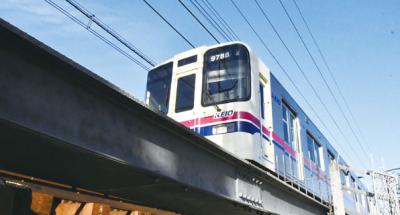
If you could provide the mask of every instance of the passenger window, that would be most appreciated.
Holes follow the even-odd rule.
[[[193,109],[194,103],[194,97],[195,87],[194,89],[195,83],[195,74],[185,76],[178,79],[177,85],[176,102],[175,112],[180,112],[189,110]]]
[[[326,168],[329,170],[332,162],[334,162],[335,158],[335,157],[331,151],[329,150],[327,150],[328,162],[328,164]]]
[[[313,144],[313,138],[309,135],[307,133],[307,147],[309,160],[312,160],[310,161],[315,162],[315,158]]]
[[[327,150],[329,161],[331,161],[335,160],[335,157],[333,153],[329,150]]]
[[[314,139],[314,147],[315,153],[316,163],[318,167],[321,167],[321,164],[320,159],[321,159],[319,150],[320,146],[319,143],[317,143]]]
[[[298,133],[298,129],[296,123],[296,115],[294,111],[284,102],[282,102],[282,113],[283,133],[284,141],[290,145],[292,149],[298,150],[298,139],[297,137]]]
[[[265,117],[265,115],[264,110],[265,112],[264,105],[264,87],[262,83],[260,82],[259,88],[260,92],[260,98],[261,118],[264,119]]]
[[[345,186],[346,186],[346,176],[344,171],[342,170],[340,170],[340,174],[341,184]]]
[[[356,189],[356,183],[355,179],[351,176],[351,187],[354,189]],[[358,201],[357,198],[357,193],[353,192],[353,197],[356,202]]]
[[[307,148],[309,156],[309,159],[313,162],[319,167],[322,168],[321,162],[321,158],[319,150],[321,146],[315,139],[314,137],[313,137],[309,134],[307,134]]]

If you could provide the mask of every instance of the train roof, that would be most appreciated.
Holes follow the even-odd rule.
[[[166,60],[161,63],[158,64],[151,69],[156,68],[172,61],[181,59],[183,56],[187,56],[192,54],[190,53],[203,53],[210,49],[226,46],[226,45],[239,44],[245,46],[249,51],[249,52],[255,54],[251,51],[251,47],[245,43],[240,41],[233,41],[229,42],[226,42],[218,44],[207,46],[208,45],[203,45],[195,48],[184,51],[174,55],[173,57]]]

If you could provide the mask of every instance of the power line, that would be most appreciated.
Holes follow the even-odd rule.
[[[251,28],[253,32],[257,37],[259,39],[263,46],[273,58],[280,68],[285,74],[289,79],[291,83],[295,86],[296,89],[310,107],[312,107],[311,105],[306,98],[301,92],[300,90],[295,83],[286,70],[281,64],[274,54],[273,53],[269,48],[265,42],[252,25],[240,9],[233,0],[230,0],[231,2],[250,28]],[[345,154],[346,152],[343,147],[342,149]],[[315,110],[312,108],[315,112],[316,116],[317,115]],[[340,144],[339,147],[342,147]]]
[[[137,55],[145,61],[152,66],[155,66],[155,64],[153,60],[152,60],[136,47],[120,35],[115,31],[105,24],[100,20],[96,18],[94,14],[90,12],[74,0],[66,0],[66,2],[67,2],[84,15],[114,38],[136,54]]]
[[[298,67],[302,72],[303,70],[300,66],[297,60],[284,41],[274,25],[266,13],[257,0],[254,0],[257,6],[260,10],[267,21],[281,42],[284,46],[287,51]],[[329,132],[333,139],[335,137],[331,131],[325,124],[323,120],[316,114],[320,121],[323,125],[325,129]],[[310,107],[313,109],[311,105]]]
[[[193,48],[195,48],[195,46],[184,36],[165,18],[164,17],[164,16],[159,13],[148,1],[144,0],[143,0],[147,6],[151,8],[153,11],[154,12],[166,23],[183,39],[184,40]]]
[[[323,107],[325,111],[326,111],[345,140],[346,142],[350,142],[349,141],[344,133],[341,129],[331,113],[324,102],[321,97],[316,90],[314,86],[298,62],[296,58],[293,54],[292,52],[284,41],[281,36],[272,22],[269,18],[265,11],[261,6],[257,0],[255,0],[255,2],[262,13],[264,17],[272,28],[274,32],[284,46],[286,50],[289,54],[299,70],[300,71],[307,82]],[[354,146],[350,145],[351,149],[356,153],[356,150],[352,147]],[[328,130],[330,133],[329,129]]]
[[[229,41],[231,40],[227,34],[226,36],[226,34],[217,23],[214,22],[214,21],[210,16],[206,10],[201,6],[197,0],[189,0],[191,3],[200,13],[214,29],[216,29],[219,34],[227,41]]]
[[[196,0],[188,0],[192,2],[194,1],[201,9],[208,18],[213,24],[213,25],[217,30],[217,31],[222,33],[224,38],[228,41],[232,41],[233,40],[231,35],[224,30],[216,20],[218,20],[219,19],[214,19],[202,5],[201,3],[200,3]],[[202,0],[203,4],[205,4],[204,1],[203,2]]]
[[[294,22],[283,3],[282,0],[278,0],[284,10],[286,15],[289,19],[291,23],[302,43],[311,59],[322,79],[325,85],[333,98],[335,103],[339,109],[342,115],[350,129],[351,133],[352,133],[356,140],[356,141],[362,150],[368,160],[368,154],[367,152],[361,143],[353,128],[350,123],[341,106],[332,90],[317,63],[315,59],[311,53],[308,47],[300,33]]]
[[[309,25],[296,1],[297,0],[293,0],[294,3],[301,17],[304,24],[305,24],[306,28],[312,39],[313,43],[316,47],[321,58],[324,64],[327,69],[330,76],[334,83],[335,87],[339,93],[340,96],[344,103],[346,108],[350,114],[350,115],[358,130],[365,143],[367,143],[369,149],[371,152],[371,148],[366,140],[363,133],[360,128],[359,124],[355,118],[355,116],[352,111],[342,91],[337,82],[336,78],[335,78],[331,69],[316,39],[313,34]]]
[[[178,0],[179,2],[191,15],[203,28],[205,30],[206,30],[209,35],[218,43],[220,43],[219,41],[209,30],[192,12],[181,0]]]
[[[64,9],[51,0],[45,0],[48,4],[52,6],[59,11],[65,15],[73,21],[86,29],[91,33],[113,48],[120,53],[126,57],[145,70],[147,71],[151,70],[149,68],[134,57],[122,49],[106,38],[94,30],[88,25],[87,25],[73,15],[68,12]]]
[[[227,30],[235,40],[240,40],[240,39],[230,26],[225,20],[213,6],[208,0],[201,0],[206,3],[205,4],[212,12]]]
[[[205,1],[206,0],[201,0],[202,4],[206,7],[202,8],[207,12],[207,11],[211,12],[209,14],[210,19],[214,21],[225,34],[229,36],[230,41],[232,41],[236,39],[234,35],[233,35],[229,29],[224,23],[218,15],[218,12],[216,11],[215,10],[210,3]]]

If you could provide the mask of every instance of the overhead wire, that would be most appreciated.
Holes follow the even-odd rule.
[[[283,0],[278,0],[280,3],[293,28],[295,29],[296,33],[301,41],[302,45],[303,45],[312,61],[320,76],[323,81],[324,84],[327,88],[334,101],[346,123],[350,129],[350,130],[354,137],[360,148],[363,152],[367,159],[368,161],[368,153],[362,144],[349,121],[349,120],[334,93],[317,63],[314,57],[308,47],[305,41],[296,25],[293,20],[282,1]]]
[[[208,16],[218,27],[223,33],[228,37],[229,41],[233,41],[235,38],[230,32],[227,28],[219,18],[213,11],[210,7],[209,4],[208,6],[204,0],[201,0],[201,3],[196,0],[195,0],[202,8],[204,12],[208,14]],[[204,6],[201,6],[202,5]]]
[[[222,24],[235,40],[240,40],[240,39],[233,29],[230,26],[220,14],[208,0],[201,0],[206,3],[205,4],[212,12]]]
[[[328,71],[328,73],[333,81],[335,87],[344,103],[347,110],[348,111],[350,116],[364,141],[368,146],[368,147],[371,152],[371,148],[363,133],[360,128],[360,126],[353,113],[339,85],[326,59],[313,33],[312,32],[311,28],[305,18],[296,0],[293,0],[295,6],[302,19],[303,22],[306,27],[307,31],[309,34],[318,52],[321,59]]]
[[[201,25],[204,30],[206,30],[209,35],[218,43],[220,43],[220,42],[210,31],[197,17],[181,0],[178,0],[178,1],[195,20]]]
[[[233,35],[230,34],[226,29],[221,27],[222,25],[223,27],[223,23],[220,22],[217,16],[213,13],[212,12],[206,4],[205,1],[202,0],[202,5],[198,0],[192,0],[197,3],[198,5],[202,10],[215,25],[219,30],[220,31],[227,37],[227,41],[233,41],[234,39]]]
[[[257,0],[254,0],[264,17],[272,28],[274,32],[278,37],[281,42],[284,46],[286,50],[287,51],[301,73],[317,98],[322,105],[324,109],[328,114],[328,115],[333,122],[335,126],[339,132],[355,154],[357,154],[357,152],[353,146],[354,145],[351,145],[349,140],[343,131],[340,127],[338,123],[329,110],[327,106],[317,91],[315,87],[302,68],[294,55],[285,42],[268,16]],[[360,157],[358,159],[361,161]]]
[[[202,27],[205,31],[206,30],[209,35],[218,43],[220,43],[219,41],[209,29],[200,21],[197,17],[187,6],[183,1],[179,0],[178,0],[179,2],[189,13]],[[208,97],[212,100],[214,100],[210,93],[207,90],[206,96]],[[221,111],[221,110],[218,105],[215,104],[214,107],[215,107],[217,111]],[[228,75],[232,75],[228,72],[227,70]]]
[[[300,90],[294,82],[292,78],[291,78],[289,74],[276,57],[259,34],[258,33],[249,21],[244,14],[233,0],[230,0],[230,1],[234,6],[241,16],[245,21],[250,28],[251,28],[253,32],[262,44],[263,46],[273,58],[274,60],[289,79],[291,82],[295,87],[300,94],[303,95]],[[350,157],[344,149],[341,144],[339,146],[346,155]],[[302,96],[304,100],[307,97],[303,96]],[[357,155],[356,157],[361,161]],[[318,95],[316,96],[320,98],[320,96]],[[326,112],[330,113],[329,110]],[[324,104],[322,100],[321,98],[322,103]],[[325,107],[327,110],[326,104]],[[318,94],[316,91],[314,92]]]
[[[152,66],[155,66],[155,62],[149,57],[147,56],[140,50],[119,34],[114,30],[99,19],[92,13],[85,8],[77,2],[73,0],[64,0],[67,2],[97,25],[114,38],[145,61]]]
[[[111,41],[99,33],[97,32],[73,15],[51,0],[45,0],[47,3],[65,15],[73,21],[86,29],[95,36],[97,37],[107,44],[126,57],[132,61],[140,67],[145,70],[148,71],[151,69],[145,65],[134,57],[119,47]]]
[[[157,14],[165,23],[169,25],[169,27],[173,29],[183,40],[193,48],[195,48],[195,44],[194,46],[185,36],[172,25],[163,15],[150,4],[147,0],[143,0],[146,5],[151,8],[153,12]]]
[[[202,6],[197,0],[189,0],[191,3],[198,11],[207,21],[226,41],[231,41],[231,39],[218,24],[212,19],[210,15]]]
[[[287,45],[284,41],[280,34],[273,23],[272,22],[269,17],[261,6],[257,0],[254,0],[258,8],[259,8],[263,15],[266,20],[273,30],[276,35],[284,46],[286,50],[294,61],[297,66],[300,70],[303,70],[296,59],[291,51]],[[318,119],[335,141],[336,139],[334,134],[333,136],[333,133],[324,122],[321,117],[317,113],[311,105],[308,106],[313,110],[313,111],[315,115],[316,115]]]

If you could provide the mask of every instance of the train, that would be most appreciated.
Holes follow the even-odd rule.
[[[203,46],[180,53],[150,70],[147,77],[145,103],[152,108],[168,116],[188,128],[212,141],[227,151],[242,159],[248,160],[294,182],[322,200],[328,202],[333,201],[330,186],[329,165],[332,160],[336,160],[343,165],[347,164],[314,123],[263,62],[251,49],[248,45],[242,42],[229,42],[210,46]],[[347,214],[369,214],[370,210],[367,195],[347,191],[343,192],[345,206]],[[354,173],[341,171],[340,176],[342,184],[355,189],[366,190],[363,184]]]

